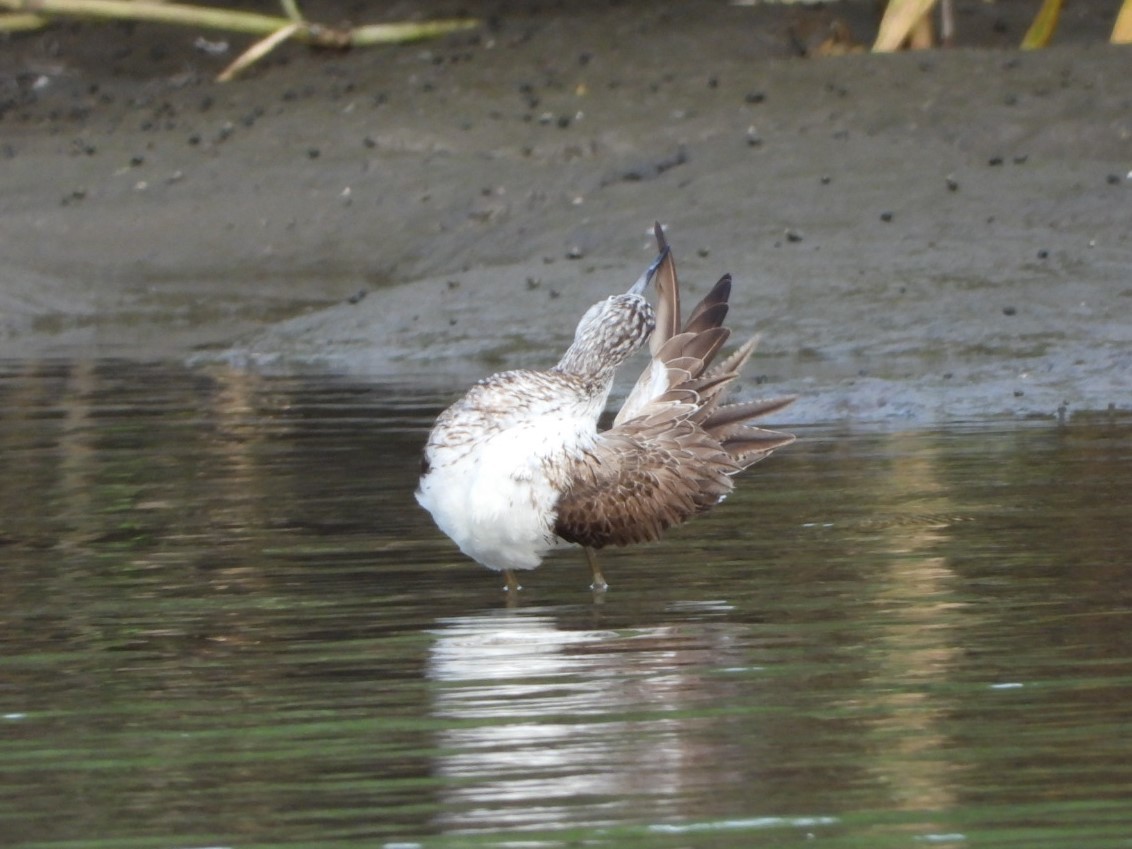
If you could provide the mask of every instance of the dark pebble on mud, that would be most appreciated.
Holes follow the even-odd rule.
[[[787,229],[784,235],[788,242],[794,243],[801,242],[804,237],[802,233],[794,229]]]
[[[566,258],[572,260],[577,260],[584,257],[584,250],[579,246],[571,246],[566,253]]]
[[[885,211],[880,214],[880,220],[887,223],[892,221],[895,215],[890,211]]]
[[[1048,259],[1049,255],[1048,250],[1042,249],[1037,252],[1037,258],[1043,260]]]
[[[353,304],[357,304],[367,296],[367,290],[362,289],[347,298],[348,303]]]
[[[993,156],[988,161],[988,165],[993,166],[1000,166],[1004,163],[1003,157],[999,156]]]
[[[832,178],[827,175],[823,175],[820,179],[820,183],[823,185],[828,185],[832,182]]]
[[[368,136],[363,139],[363,145],[367,148],[371,149],[376,147],[377,143],[375,139],[369,136]]]
[[[701,258],[706,258],[710,255],[710,251],[707,247],[702,247],[697,250],[697,255]]]
[[[1004,315],[1008,316],[1012,316],[1016,315],[1017,309],[1013,306],[1005,306],[1002,311]]]
[[[313,159],[317,159],[322,154],[319,148],[312,147],[307,150],[307,154],[308,158]]]
[[[138,167],[144,164],[145,160],[144,156],[140,155],[133,155],[130,160],[129,163],[131,167]]]
[[[957,191],[959,187],[959,183],[957,179],[953,176],[950,175],[945,178],[945,182],[948,190],[952,192]]]
[[[747,104],[759,104],[765,102],[765,93],[758,91],[751,91],[746,94],[744,99]]]
[[[1115,185],[1119,184],[1123,180],[1119,174],[1109,174],[1106,178],[1106,182],[1111,185]]]

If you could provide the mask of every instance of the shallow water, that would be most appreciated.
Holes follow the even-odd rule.
[[[593,597],[583,557],[564,551],[527,578],[518,608],[507,609],[498,577],[463,559],[412,501],[420,444],[442,400],[344,381],[111,363],[9,363],[0,370],[0,439],[4,460],[0,546],[5,568],[0,601],[0,845],[36,847],[466,846],[743,847],[768,845],[1050,847],[1132,846],[1132,743],[1127,705],[1132,701],[1132,497],[1132,422],[1115,416],[901,434],[805,428],[798,443],[751,470],[724,507],[653,545],[604,554],[610,593]]]

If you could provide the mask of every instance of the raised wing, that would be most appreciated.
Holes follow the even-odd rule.
[[[563,494],[556,507],[555,533],[564,539],[594,548],[655,540],[667,529],[711,508],[733,489],[732,476],[795,439],[794,435],[765,430],[750,424],[751,420],[779,410],[793,401],[790,397],[724,405],[725,393],[754,351],[756,342],[753,338],[713,367],[714,360],[731,333],[724,325],[732,279],[725,274],[691,312],[686,323],[680,328],[679,288],[670,252],[655,273],[659,295],[657,326],[649,343],[653,357],[609,430],[599,435],[591,449],[571,462],[565,469]],[[657,239],[662,252],[666,245],[658,226]]]

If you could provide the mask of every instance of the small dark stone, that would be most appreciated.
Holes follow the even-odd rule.
[[[1023,397],[1024,395],[1024,391],[1022,390],[1014,390],[1013,394],[1015,398],[1016,397]]]
[[[577,260],[584,257],[584,251],[580,246],[574,245],[569,248],[566,253],[566,258],[572,260]]]
[[[1049,255],[1049,251],[1044,249],[1040,249],[1037,253],[1037,258],[1043,260],[1048,259]]]
[[[316,159],[320,157],[321,153],[320,148],[312,147],[307,150],[307,154],[308,158],[312,159]]]
[[[887,223],[893,221],[894,214],[890,211],[885,211],[880,214],[880,220]]]
[[[718,76],[714,75],[708,78],[707,84],[709,88],[713,89],[718,88],[719,84],[719,80]]]
[[[526,285],[528,290],[533,290],[537,289],[541,286],[542,282],[541,278],[531,276],[526,277]]]
[[[367,290],[362,289],[347,298],[348,303],[353,304],[357,304],[367,296]]]
[[[138,167],[144,164],[145,160],[144,156],[139,154],[132,156],[129,162],[131,167]]]
[[[460,288],[460,281],[451,279],[445,282],[449,290],[454,290]]]
[[[804,237],[802,233],[796,230],[787,228],[784,235],[788,242],[795,243],[801,242]]]
[[[952,192],[957,191],[959,187],[959,183],[957,179],[952,175],[948,175],[945,179],[946,185],[948,190]]]
[[[992,166],[1000,166],[1004,163],[1003,157],[999,156],[992,156],[988,161],[988,165]]]
[[[371,149],[376,147],[377,143],[375,139],[369,136],[368,136],[363,139],[363,145],[367,148]]]
[[[1017,309],[1013,306],[1005,306],[1002,311],[1004,315],[1008,316],[1012,316],[1016,315]]]
[[[1106,178],[1106,182],[1111,185],[1115,185],[1119,184],[1123,180],[1119,174],[1109,174]]]
[[[766,98],[765,93],[761,91],[751,91],[746,94],[744,99],[747,104],[759,104],[764,102]]]
[[[710,254],[710,250],[705,247],[700,247],[697,251],[697,255],[701,258],[707,258]]]
[[[560,129],[565,129],[569,127],[571,122],[571,117],[563,115],[565,116],[559,116],[556,123]]]
[[[831,176],[827,175],[823,175],[820,179],[820,183],[823,185],[829,185],[832,181]]]

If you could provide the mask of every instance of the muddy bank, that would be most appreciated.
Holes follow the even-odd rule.
[[[419,379],[444,392],[499,368],[553,362],[588,303],[630,284],[653,253],[648,229],[655,218],[665,223],[690,298],[727,270],[736,277],[732,324],[740,335],[763,334],[745,394],[801,393],[791,419],[921,422],[1129,407],[1132,366],[1132,234],[1132,95],[1126,83],[1132,52],[1102,45],[1111,17],[1099,3],[1064,22],[1059,47],[1027,55],[1001,49],[1021,36],[1029,4],[960,4],[960,32],[974,48],[927,54],[811,60],[796,56],[804,33],[827,26],[829,12],[699,2],[479,8],[491,22],[480,31],[413,46],[330,55],[289,46],[245,82],[217,87],[210,77],[231,58],[194,49],[195,32],[112,26],[96,47],[77,25],[14,40],[4,58],[0,192],[0,355],[218,359],[258,368],[329,368],[390,380]],[[864,38],[872,5],[847,4],[837,11]],[[452,14],[443,4],[395,4],[389,14]]]

